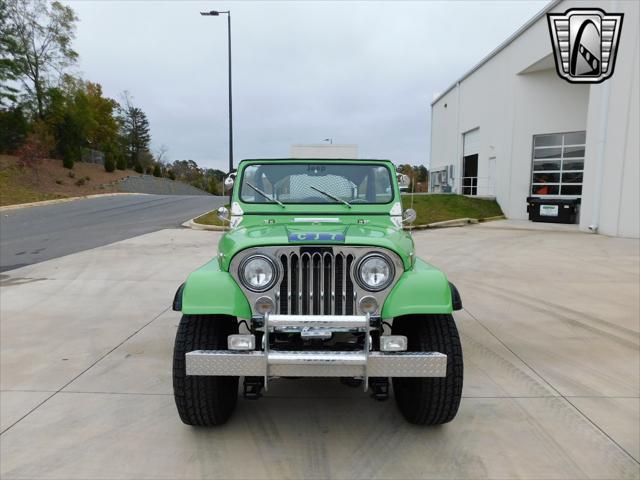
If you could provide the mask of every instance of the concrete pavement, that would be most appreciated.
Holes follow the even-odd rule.
[[[0,476],[4,479],[33,478],[396,478],[640,478],[640,329],[639,322],[640,242],[572,232],[524,231],[479,226],[414,233],[419,255],[445,270],[461,291],[466,309],[456,314],[465,356],[465,382],[460,412],[454,422],[435,429],[406,424],[391,401],[377,404],[361,391],[343,386],[336,380],[279,380],[271,382],[267,396],[256,402],[241,399],[231,422],[218,429],[191,428],[181,424],[173,403],[171,381],[171,351],[179,315],[169,309],[173,293],[189,272],[212,257],[219,233],[187,230],[164,230],[7,272],[0,289]]]
[[[70,202],[0,212],[0,271],[5,271],[114,242],[160,229],[176,227],[188,219],[216,208],[225,202],[225,197],[202,196],[149,195],[122,195],[82,199]]]

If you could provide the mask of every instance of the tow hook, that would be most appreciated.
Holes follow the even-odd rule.
[[[370,396],[377,401],[384,401],[388,400],[389,396],[389,382],[388,378],[382,378],[379,377],[375,378],[369,378],[369,385],[372,391]]]
[[[262,390],[264,386],[264,377],[245,377],[243,385],[243,395],[245,399],[252,400],[258,400],[262,395]]]

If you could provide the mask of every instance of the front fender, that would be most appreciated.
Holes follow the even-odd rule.
[[[445,275],[440,271],[420,259],[416,259],[413,269],[404,273],[400,278],[386,299],[382,311],[382,318],[387,319],[404,315],[417,314],[449,314],[453,312],[452,297],[452,291]]]
[[[251,319],[251,311],[248,301],[235,281],[228,272],[220,270],[217,259],[214,259],[190,274],[184,285],[180,287],[182,289],[181,308],[182,313],[187,315],[208,314],[228,315],[246,319]],[[180,288],[176,295],[180,293]]]

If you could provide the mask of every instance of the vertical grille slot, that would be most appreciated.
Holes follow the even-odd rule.
[[[343,304],[343,273],[344,267],[343,263],[344,257],[341,253],[335,257],[335,283],[334,281],[335,289],[334,287],[335,295],[334,305],[336,315],[344,315]]]
[[[301,255],[301,269],[302,279],[301,284],[302,302],[301,313],[304,315],[310,314],[309,309],[312,298],[313,293],[310,287],[311,283],[310,272],[311,274],[311,256],[307,253]]]
[[[282,274],[279,291],[279,314],[326,315],[351,315],[355,313],[355,292],[353,280],[350,273],[356,256],[350,254],[346,255],[339,253],[335,255],[326,247],[321,250],[313,249],[306,249],[300,253],[296,252],[281,255],[280,260],[282,268]]]
[[[291,268],[290,267],[289,277],[291,285],[290,300],[290,310],[291,314],[299,314],[298,304],[299,292],[299,276],[298,272],[299,268],[299,257],[295,254],[291,254],[290,258],[290,262]]]
[[[351,276],[351,267],[354,259],[353,255],[348,255],[346,262],[345,277],[346,281],[345,288],[345,315],[354,315],[354,287],[353,282]]]
[[[287,255],[281,255],[280,259],[282,267],[282,278],[280,286],[279,295],[279,313],[287,314],[289,310],[288,308],[289,296],[289,283],[288,272],[289,272]]]
[[[323,283],[323,314],[332,314],[332,270],[333,270],[332,266],[333,256],[326,252],[323,256],[323,275],[322,279]]]

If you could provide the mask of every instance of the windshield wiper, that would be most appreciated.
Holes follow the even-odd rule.
[[[263,196],[265,198],[273,202],[278,204],[285,209],[285,205],[281,202],[267,193],[261,190],[255,186],[250,183],[245,181],[246,184],[255,191],[259,194]]]
[[[317,188],[313,186],[308,186],[312,189],[327,196],[328,197],[333,199],[346,205],[350,208],[351,208],[351,204],[348,202],[342,199],[327,192]]]

